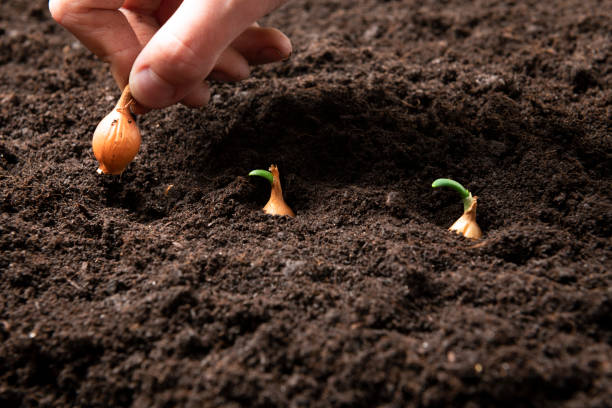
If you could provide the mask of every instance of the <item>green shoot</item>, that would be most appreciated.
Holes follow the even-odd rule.
[[[462,199],[464,207],[464,212],[468,210],[473,200],[472,194],[459,183],[450,179],[440,178],[435,180],[432,184],[432,188],[443,187],[449,187],[453,189],[459,193]]]
[[[266,170],[258,169],[254,170],[249,173],[249,176],[257,176],[262,177],[269,181],[272,186],[273,182],[273,176],[271,172]]]

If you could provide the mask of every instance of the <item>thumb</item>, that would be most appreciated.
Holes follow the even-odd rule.
[[[130,74],[130,88],[135,99],[145,107],[160,108],[172,105],[200,86],[212,69],[217,59],[233,40],[256,20],[282,5],[287,0],[184,0],[177,10],[155,34],[136,58]]]

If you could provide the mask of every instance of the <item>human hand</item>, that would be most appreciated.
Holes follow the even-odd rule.
[[[205,78],[221,80],[240,80],[249,76],[250,66],[286,59],[291,53],[291,41],[277,29],[258,27],[256,20],[282,5],[285,0],[51,0],[49,6],[53,18],[76,36],[82,43],[99,57],[110,63],[111,71],[121,89],[129,82],[132,95],[144,108],[162,108],[180,101],[189,106],[203,106],[209,101],[210,93]]]

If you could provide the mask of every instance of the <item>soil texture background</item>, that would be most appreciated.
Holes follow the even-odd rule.
[[[347,407],[612,407],[612,136],[612,2],[595,0],[523,1],[450,0],[446,1],[293,0],[260,22],[283,29],[293,41],[294,53],[288,61],[254,69],[251,78],[238,84],[213,83],[211,103],[197,111],[179,105],[138,117],[144,140],[137,158],[120,177],[98,175],[90,141],[96,125],[112,108],[119,94],[107,67],[50,18],[46,1],[11,0],[0,3],[0,407],[165,407],[238,406]],[[456,192],[430,188],[436,177],[454,178],[479,197],[478,220],[485,236],[473,242],[446,230],[463,210]],[[248,171],[278,164],[286,200],[298,214],[294,219],[265,216],[261,210],[270,193],[266,180],[247,178]]]

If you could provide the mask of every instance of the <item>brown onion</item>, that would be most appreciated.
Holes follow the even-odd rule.
[[[278,169],[276,165],[271,165],[268,171],[260,169],[254,170],[249,173],[249,176],[257,176],[262,177],[269,181],[271,185],[271,192],[269,200],[262,210],[267,214],[272,215],[289,216],[294,218],[295,214],[289,206],[284,202]]]
[[[271,194],[269,200],[262,210],[267,214],[274,215],[286,215],[291,217],[295,217],[295,213],[293,211],[285,202],[283,198],[282,189],[280,181],[279,173],[278,169],[276,165],[271,165],[268,170],[272,173],[273,179],[271,190]]]
[[[480,239],[482,236],[482,232],[479,226],[476,221],[477,198],[478,197],[474,196],[471,203],[469,207],[463,214],[459,219],[457,219],[449,229],[463,235],[467,238],[474,239]]]
[[[141,136],[135,120],[130,111],[130,106],[136,102],[132,97],[128,85],[124,89],[120,98],[113,110],[104,118],[100,122],[94,132],[92,144],[94,154],[100,165],[98,171],[100,173],[117,175],[122,173],[138,152],[141,141]]]

